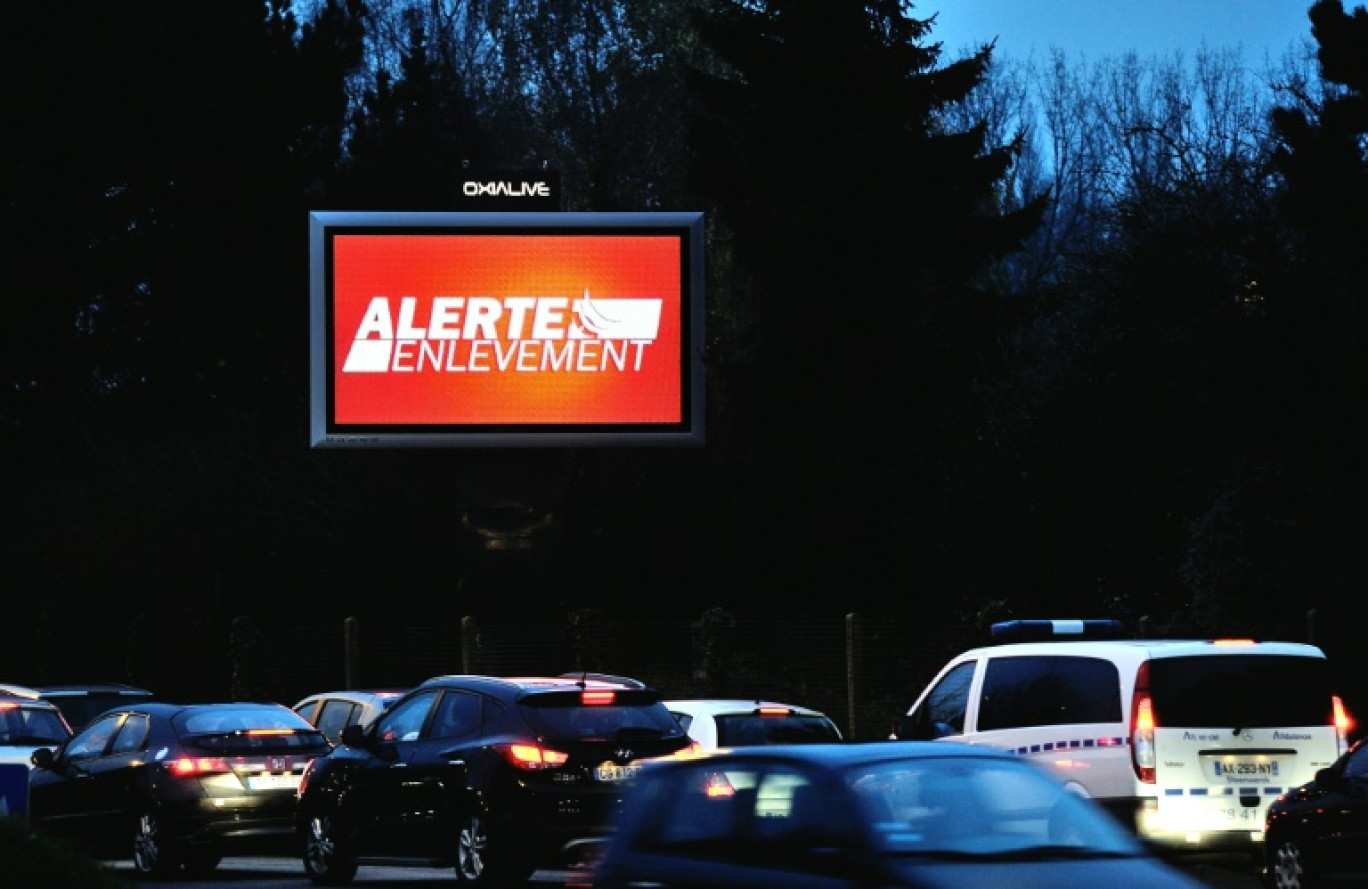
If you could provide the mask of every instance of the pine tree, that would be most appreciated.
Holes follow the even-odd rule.
[[[1020,144],[988,145],[982,123],[963,131],[947,131],[937,111],[964,100],[985,75],[992,47],[940,68],[940,45],[926,42],[932,22],[913,18],[904,0],[764,0],[754,3],[728,2],[699,25],[713,62],[692,72],[698,103],[692,140],[697,190],[714,201],[714,227],[735,233],[737,255],[746,273],[725,286],[748,289],[753,355],[750,374],[736,374],[735,410],[748,419],[751,457],[740,459],[744,482],[773,513],[780,547],[801,553],[888,546],[891,563],[910,557],[918,526],[940,524],[966,436],[971,435],[967,399],[1002,330],[1004,306],[981,277],[995,262],[1016,250],[1040,221],[1043,199],[1003,213],[1000,187]]]

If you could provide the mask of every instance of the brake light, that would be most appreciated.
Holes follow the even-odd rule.
[[[1227,638],[1213,640],[1214,646],[1232,646],[1251,645],[1256,643],[1252,638]]]
[[[220,757],[181,757],[169,763],[168,768],[175,777],[190,777],[199,775],[229,772],[231,768],[227,760]]]
[[[0,701],[0,710],[6,710],[15,709],[18,707],[18,703],[13,701]]]
[[[272,736],[291,735],[295,734],[295,730],[286,728],[279,728],[275,729],[251,729],[246,731],[246,735],[251,736]]]
[[[1141,664],[1138,670],[1133,697],[1130,729],[1133,766],[1136,776],[1141,782],[1153,784],[1156,780],[1155,765],[1154,732],[1156,724],[1151,697],[1148,686],[1149,664],[1146,662]]]
[[[791,712],[788,708],[782,707],[762,707],[757,710],[758,714],[763,717],[788,716]]]
[[[563,752],[526,744],[495,745],[497,749],[507,761],[517,768],[525,770],[541,770],[555,768],[565,765],[569,755]]]
[[[1333,715],[1337,738],[1338,751],[1342,753],[1348,748],[1350,734],[1354,726],[1354,721],[1344,705],[1342,699],[1339,695],[1332,695]]]
[[[724,773],[714,773],[709,776],[705,790],[706,796],[710,798],[721,798],[734,796],[736,792],[734,787]]]
[[[615,700],[615,691],[593,690],[586,690],[581,693],[581,703],[587,706],[600,706],[613,704]]]

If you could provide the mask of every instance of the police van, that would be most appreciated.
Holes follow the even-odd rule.
[[[1324,651],[1311,644],[1240,639],[1164,640],[1127,638],[1121,622],[1109,620],[1016,620],[993,625],[994,644],[964,652],[944,666],[894,726],[894,738],[943,739],[1004,748],[1048,766],[1074,791],[1094,799],[1143,839],[1160,848],[1258,852],[1268,804],[1283,792],[1309,781],[1347,749],[1351,724],[1335,689]]]

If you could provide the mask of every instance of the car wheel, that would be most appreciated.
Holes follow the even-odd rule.
[[[166,847],[161,834],[161,827],[158,817],[150,812],[145,812],[135,820],[133,834],[133,862],[135,871],[143,877],[158,878],[166,876],[177,869],[177,864]]]
[[[306,874],[315,885],[341,885],[350,881],[356,874],[358,866],[348,850],[347,845],[334,821],[328,815],[316,814],[308,818],[306,834],[304,838],[303,863]]]
[[[535,870],[515,863],[502,847],[502,841],[498,832],[491,834],[491,819],[483,813],[472,813],[462,821],[458,836],[457,859],[455,869],[458,882],[468,886],[487,887],[501,887],[518,885],[527,881]]]
[[[1305,855],[1300,845],[1294,840],[1282,840],[1277,842],[1270,857],[1268,872],[1268,885],[1274,889],[1305,889],[1312,885],[1307,868]]]

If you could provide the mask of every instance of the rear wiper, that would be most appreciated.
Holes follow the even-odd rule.
[[[622,727],[617,730],[614,736],[617,741],[629,741],[635,739],[652,739],[660,737],[664,734],[660,729],[645,727]]]

